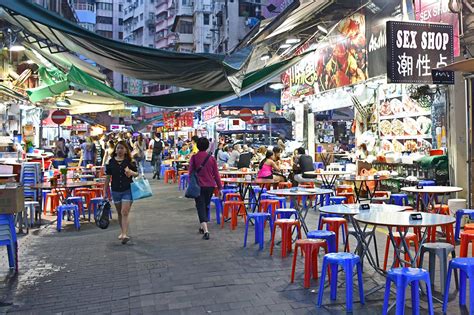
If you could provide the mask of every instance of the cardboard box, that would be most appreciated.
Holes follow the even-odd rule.
[[[0,189],[0,214],[12,214],[17,213],[23,211],[24,207],[24,187],[16,187],[11,188],[2,186]]]

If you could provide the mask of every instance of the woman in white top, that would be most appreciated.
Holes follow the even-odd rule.
[[[115,145],[114,141],[113,140],[109,140],[107,144],[107,148],[106,148],[102,163],[102,166],[107,165],[109,162],[110,158],[111,158],[114,151]]]

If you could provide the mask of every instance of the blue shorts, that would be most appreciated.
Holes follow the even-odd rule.
[[[112,191],[112,196],[113,202],[117,204],[117,203],[126,202],[133,202],[132,196],[131,194],[131,190],[125,190],[127,191],[120,192]]]

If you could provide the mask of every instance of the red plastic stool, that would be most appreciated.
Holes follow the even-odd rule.
[[[326,224],[327,228],[327,230],[334,232],[336,235],[336,252],[338,252],[339,236],[339,228],[342,227],[344,228],[343,233],[343,238],[345,235],[344,244],[345,242],[346,251],[349,252],[350,250],[348,242],[348,231],[347,220],[343,218],[335,217],[326,217],[321,220],[322,225]]]
[[[409,232],[406,236],[406,240],[409,247],[411,247],[411,242],[415,243],[414,244],[415,251],[418,251],[419,245],[419,240],[417,235]],[[387,236],[384,259],[384,264],[383,269],[386,270],[387,265],[388,261],[389,247],[391,242],[388,234]],[[399,235],[395,234],[393,234],[397,247],[400,247],[401,243],[401,239]],[[394,258],[395,262],[394,267],[395,268],[399,267],[400,263],[398,259],[397,258],[395,250],[394,252]],[[405,260],[409,261],[409,257],[407,252],[405,255]],[[409,266],[407,263],[407,268],[412,266]]]
[[[277,188],[279,189],[292,188],[292,183],[290,182],[279,182]]]
[[[301,225],[299,220],[289,219],[279,219],[274,222],[270,250],[270,254],[272,257],[273,252],[275,237],[275,232],[277,227],[280,227],[282,235],[281,247],[282,249],[282,258],[285,258],[287,255],[287,251],[291,252],[292,248],[292,227],[296,227],[298,231],[298,238],[301,239]]]
[[[174,169],[166,169],[164,173],[164,182],[167,183],[168,183],[169,180],[172,180],[172,183],[176,183],[177,181],[176,177],[176,173]]]
[[[45,207],[43,210],[43,214],[46,215],[47,208],[49,209],[49,213],[52,215],[53,215],[60,203],[60,201],[59,194],[55,193],[48,193],[46,196],[45,203]]]
[[[231,201],[226,201],[222,204],[224,204],[223,209],[223,216],[221,222],[221,228],[225,227],[224,226],[225,218],[226,220],[229,216],[229,210],[231,213],[231,229],[234,230],[237,226],[237,216],[242,215],[245,222],[246,222],[246,216],[245,205],[243,201],[237,201],[233,200]]]
[[[291,283],[295,282],[294,281],[295,272],[297,256],[298,252],[298,248],[300,248],[305,259],[304,266],[304,287],[309,289],[310,285],[311,271],[313,275],[313,279],[318,279],[318,254],[322,246],[325,250],[325,254],[328,252],[327,248],[327,244],[325,240],[313,239],[298,239],[295,244],[295,249],[293,259],[291,275]]]
[[[342,203],[349,204],[354,204],[355,202],[355,200],[354,193],[350,192],[342,192],[335,195],[337,196],[341,196],[346,197],[346,201]]]
[[[341,193],[354,193],[354,190],[352,186],[350,185],[338,185],[340,186],[336,187],[336,195],[340,194]]]
[[[460,236],[461,241],[460,252],[460,257],[468,257],[467,254],[469,243],[473,244],[472,247],[472,255],[470,256],[474,256],[474,243],[473,245],[474,239],[474,231],[468,230],[469,231],[465,231],[461,232],[461,238]]]
[[[260,200],[259,205],[258,212],[267,212],[269,207],[271,207],[271,213],[270,211],[273,219],[276,209],[278,209],[280,207],[280,203],[278,200],[268,199],[263,199],[265,200]]]
[[[103,188],[90,188],[89,191],[90,192],[94,195],[93,196],[92,198],[99,198],[103,197]]]
[[[464,230],[465,231],[467,231],[474,230],[474,223],[467,223],[466,225],[465,223]]]
[[[229,201],[234,200],[239,201],[243,201],[241,196],[240,193],[228,193],[227,192],[225,201]]]
[[[91,199],[95,197],[93,197],[94,193],[89,191],[82,191],[75,194],[76,197],[83,197],[85,200],[84,204],[84,208],[89,205],[91,200]]]

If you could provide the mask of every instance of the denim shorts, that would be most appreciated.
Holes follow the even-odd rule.
[[[120,192],[112,191],[112,198],[114,203],[121,203],[122,201],[127,202],[131,202],[133,201],[131,193],[131,190],[125,190],[127,191]]]

